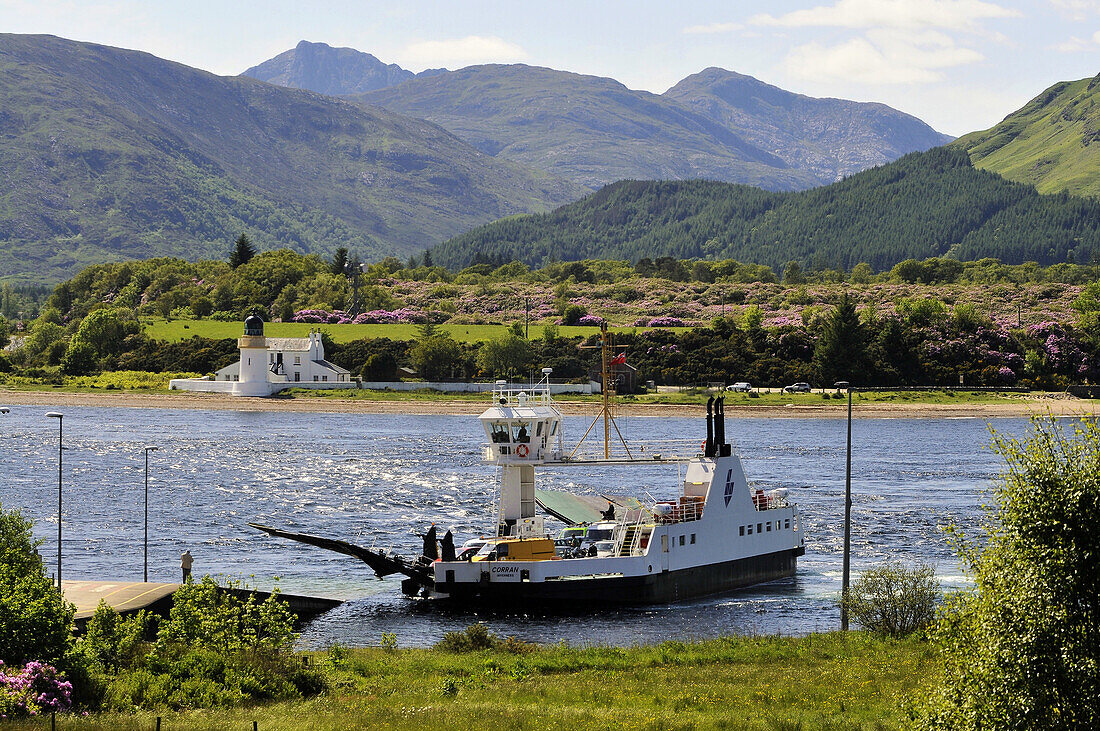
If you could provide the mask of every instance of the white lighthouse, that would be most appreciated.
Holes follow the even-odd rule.
[[[264,324],[262,319],[254,314],[245,319],[244,335],[238,340],[241,357],[239,365],[239,380],[234,383],[233,390],[234,395],[245,396],[268,396],[272,393],[268,381],[268,360],[267,343],[264,333]]]

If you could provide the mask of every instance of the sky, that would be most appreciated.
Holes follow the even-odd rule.
[[[955,136],[992,126],[1054,83],[1100,74],[1100,0],[772,0],[766,3],[729,0],[594,0],[426,1],[385,2],[252,0],[167,2],[159,0],[0,0],[0,33],[41,33],[142,51],[222,75],[235,75],[306,40],[353,48],[414,71],[486,63],[522,63],[617,79],[629,88],[661,93],[681,79],[712,65],[748,75],[785,89],[813,96],[881,102],[918,117],[940,131]]]

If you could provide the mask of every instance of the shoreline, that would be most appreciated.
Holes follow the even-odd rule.
[[[281,399],[236,397],[223,394],[173,393],[106,393],[0,390],[0,405],[16,406],[153,408],[257,412],[303,412],[414,415],[469,415],[481,413],[487,407],[484,398],[467,401],[443,400],[377,401],[362,399],[308,398]],[[859,403],[853,406],[852,418],[1008,418],[1050,414],[1054,416],[1100,416],[1100,400],[1040,397],[1023,399],[1016,403],[931,404],[927,403]],[[847,403],[812,404],[793,402],[783,405],[727,405],[725,416],[735,418],[847,418]],[[621,404],[615,408],[616,415],[624,417],[700,416],[705,413],[704,405],[676,404]],[[566,415],[596,415],[598,403],[558,400],[558,405]]]

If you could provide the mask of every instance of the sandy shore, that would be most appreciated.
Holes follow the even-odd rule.
[[[35,406],[61,409],[74,406],[121,407],[214,410],[394,414],[418,415],[423,414],[467,415],[481,413],[486,407],[485,397],[469,401],[373,401],[364,399],[304,398],[284,399],[242,398],[221,394],[105,392],[101,393],[35,392],[0,389],[0,406]],[[1050,413],[1057,416],[1100,415],[1100,401],[1057,397],[1023,397],[1011,403],[974,404],[859,403],[852,413],[854,418],[983,418],[1016,417]],[[827,404],[813,401],[808,396],[795,398],[787,405],[727,406],[727,417],[806,418],[843,418],[846,414],[846,402],[837,400]],[[697,405],[632,404],[619,406],[615,413],[627,416],[697,416],[704,414],[704,407]],[[598,405],[559,400],[558,404],[566,414],[595,414]]]

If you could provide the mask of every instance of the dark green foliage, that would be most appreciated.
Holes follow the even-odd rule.
[[[935,577],[934,567],[925,564],[910,568],[896,561],[889,561],[884,564],[865,570],[850,588],[847,601],[850,614],[854,620],[867,629],[877,633],[894,637],[901,637],[926,629],[934,620],[936,604],[940,595],[939,584]]]
[[[932,699],[922,722],[926,728],[973,729],[1092,729],[1100,725],[1100,568],[1096,558],[1100,553],[1100,425],[1093,417],[1063,424],[1051,417],[1033,420],[1027,438],[1021,440],[994,433],[993,446],[1005,458],[1006,470],[991,492],[983,544],[971,543],[957,536],[960,558],[975,586],[952,597],[934,635],[945,662],[942,687]]]
[[[582,200],[548,213],[502,219],[454,238],[433,249],[433,260],[455,270],[468,264],[475,253],[540,266],[555,258],[568,261],[599,257],[635,260],[658,256],[711,259],[730,258],[779,268],[794,260],[802,270],[838,269],[848,271],[861,261],[880,271],[905,260],[945,257],[967,261],[991,256],[1013,265],[1028,261],[1050,264],[1068,261],[1070,250],[1078,263],[1100,257],[1100,202],[1091,199],[1040,195],[1032,188],[971,167],[965,151],[943,148],[914,154],[834,184],[798,193],[771,193],[751,187],[704,181],[625,181],[608,186]],[[920,272],[911,275],[918,280],[930,275]]]
[[[4,109],[0,164],[8,176],[0,196],[0,276],[14,275],[25,282],[57,281],[89,264],[170,254],[191,259],[226,257],[225,244],[246,229],[260,251],[282,247],[329,255],[338,243],[373,259],[395,252],[403,255],[501,216],[542,210],[576,198],[585,190],[577,185],[487,157],[469,145],[431,125],[376,108],[362,108],[315,94],[277,87],[246,78],[217,76],[141,53],[51,37],[5,34],[0,41],[0,88]]]
[[[399,365],[407,362],[410,343],[403,341],[393,341],[387,338],[364,339],[342,344],[334,344],[331,348],[326,344],[325,350],[327,359],[336,364],[362,376],[364,380],[375,381],[394,380]]]
[[[423,339],[410,349],[409,358],[419,377],[430,381],[462,376],[469,371],[468,362],[461,345],[447,335],[435,335]]]
[[[117,369],[164,373],[192,373],[209,374],[236,361],[240,357],[237,341],[233,339],[216,340],[194,336],[188,340],[176,342],[153,341],[142,337],[128,344],[127,351],[119,359]]]
[[[845,380],[856,386],[869,383],[869,370],[866,352],[866,336],[854,303],[845,291],[840,303],[825,320],[814,351],[814,363],[818,376],[818,382],[826,386],[838,381]]]
[[[88,375],[94,372],[97,366],[97,361],[95,349],[92,345],[86,342],[74,339],[69,344],[60,362],[61,370],[65,375],[74,376]]]
[[[17,511],[5,511],[0,505],[0,661],[7,665],[22,665],[31,660],[56,663],[63,658],[68,648],[70,631],[75,607],[65,601],[43,569],[41,559],[36,550],[38,544],[32,539],[31,524]]]
[[[349,264],[348,249],[345,247],[339,247],[333,257],[330,269],[333,274],[340,275],[344,275]]]
[[[245,233],[241,233],[235,241],[235,247],[229,258],[229,263],[232,268],[235,269],[242,265],[247,263],[255,256],[256,252],[249,239]]]

